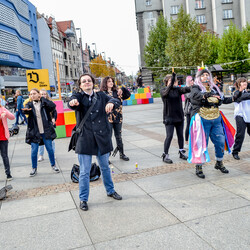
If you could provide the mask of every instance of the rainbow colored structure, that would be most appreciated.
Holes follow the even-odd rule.
[[[154,102],[149,89],[148,87],[146,88],[138,88],[137,93],[133,94],[135,93],[131,94],[131,95],[129,99],[123,101],[123,106],[132,105],[143,104],[147,104],[152,103]]]
[[[69,109],[64,109],[63,105],[63,101],[54,101],[54,102],[56,105],[57,114],[56,127],[55,131],[56,129],[57,138],[60,138],[71,137],[71,134],[72,130],[76,124],[76,121],[75,112]]]

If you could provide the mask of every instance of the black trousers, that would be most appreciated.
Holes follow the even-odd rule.
[[[123,144],[122,139],[122,123],[110,123],[110,125],[112,129],[113,131],[114,129],[114,134],[116,139],[117,147],[119,148],[119,152],[123,154],[124,154]]]
[[[10,173],[10,167],[8,155],[8,140],[4,140],[6,141],[0,141],[0,149],[3,162],[5,169],[6,176],[7,175],[11,174]]]
[[[186,117],[186,122],[185,137],[185,141],[188,141],[189,135],[189,128],[191,119],[191,115],[189,114],[187,114]]]
[[[241,116],[236,116],[235,121],[236,119],[236,129],[235,144],[234,144],[232,153],[235,154],[239,153],[241,150],[242,145],[244,140],[245,135],[245,131],[247,127],[247,132],[249,136],[250,134],[250,123],[246,123]]]
[[[184,145],[183,128],[184,130],[184,121],[176,123],[170,125],[166,125],[165,123],[166,133],[166,138],[164,144],[164,150],[165,154],[168,154],[169,149],[173,136],[174,132],[174,128],[176,128],[177,137],[178,141],[179,149],[183,149]]]

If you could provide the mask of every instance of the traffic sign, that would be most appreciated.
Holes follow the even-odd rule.
[[[26,70],[26,76],[27,80],[28,90],[29,91],[33,88],[37,88],[38,90],[43,89],[50,90],[49,78],[49,74],[48,69],[40,69],[36,70]]]

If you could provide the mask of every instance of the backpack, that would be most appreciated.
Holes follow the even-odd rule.
[[[91,167],[90,176],[90,181],[95,181],[99,179],[101,175],[100,167],[95,163],[92,163]],[[72,182],[77,183],[79,182],[80,169],[79,165],[75,164],[74,164],[71,171],[71,178]]]

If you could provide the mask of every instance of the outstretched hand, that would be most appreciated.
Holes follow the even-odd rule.
[[[78,100],[76,99],[72,99],[69,103],[70,106],[78,106],[79,104]]]
[[[112,110],[114,106],[114,104],[112,103],[108,103],[105,108],[106,113],[110,113]]]
[[[22,108],[22,111],[31,111],[33,109],[31,108]]]

